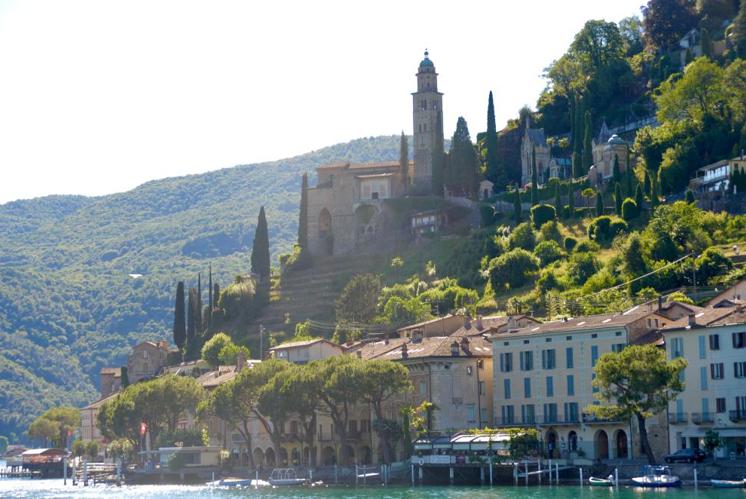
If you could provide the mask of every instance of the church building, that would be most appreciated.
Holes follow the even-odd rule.
[[[428,196],[433,194],[433,172],[442,166],[445,158],[443,128],[442,93],[438,92],[436,68],[426,51],[417,71],[417,91],[413,93],[414,161],[393,161],[357,164],[342,162],[317,167],[317,184],[307,190],[307,218],[308,250],[311,256],[341,255],[390,242],[409,240],[413,233],[412,222],[409,218],[402,219],[401,214],[393,211],[386,201],[392,198],[401,198],[407,196]]]

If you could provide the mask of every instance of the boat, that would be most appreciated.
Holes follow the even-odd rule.
[[[213,481],[207,483],[208,486],[216,487],[235,488],[250,488],[267,487],[271,485],[269,482],[262,480],[236,478],[226,478]]]
[[[632,478],[632,482],[636,485],[642,487],[658,488],[671,487],[676,487],[681,485],[681,481],[679,477],[671,474],[670,468],[666,466],[645,466],[643,469],[643,476],[635,477]]]
[[[590,476],[589,481],[590,485],[597,486],[613,486],[614,482],[613,478],[610,474],[607,478],[602,478]]]
[[[298,477],[294,469],[292,468],[274,468],[269,479],[269,483],[273,486],[297,486],[304,485],[307,481],[307,479]]]
[[[719,480],[714,479],[710,480],[712,487],[719,488],[737,488],[746,487],[746,479],[738,480]]]

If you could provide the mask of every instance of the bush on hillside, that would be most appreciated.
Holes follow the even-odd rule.
[[[569,252],[573,250],[576,246],[578,242],[577,239],[571,236],[567,236],[564,240],[564,245],[565,249]]]
[[[589,278],[599,270],[599,264],[595,256],[591,253],[574,253],[570,258],[568,268],[568,277],[573,284],[579,286],[583,285]]]
[[[628,222],[636,218],[639,214],[639,209],[637,204],[634,199],[628,197],[623,201],[622,206],[622,218]]]
[[[538,229],[547,222],[555,220],[557,215],[554,206],[546,204],[539,204],[531,208],[531,217],[534,227]]]
[[[559,224],[555,221],[549,221],[541,226],[540,231],[540,239],[543,241],[548,241],[553,240],[559,244],[563,244],[563,237],[561,233],[559,228]]]
[[[712,247],[707,249],[697,258],[695,262],[697,279],[701,282],[707,282],[713,277],[727,273],[733,266],[731,260],[724,255],[719,249]]]
[[[594,253],[600,251],[600,246],[593,241],[587,240],[582,240],[575,246],[574,251],[576,253]]]
[[[564,257],[565,253],[557,242],[553,240],[539,242],[534,251],[534,255],[538,258],[542,267],[547,265]]]
[[[600,244],[606,244],[610,242],[619,234],[627,230],[627,224],[620,220],[614,220],[612,217],[604,215],[596,218],[592,220],[588,227],[587,232],[589,239]]]
[[[520,248],[532,252],[536,244],[536,236],[530,224],[526,222],[524,222],[515,227],[515,228],[510,235],[509,240],[509,248],[512,250]]]
[[[497,291],[506,289],[506,287],[512,289],[524,285],[539,270],[539,260],[527,251],[521,248],[516,248],[491,261],[489,267],[489,278],[493,289]]]

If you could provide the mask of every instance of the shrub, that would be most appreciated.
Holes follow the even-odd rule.
[[[599,270],[599,265],[597,260],[592,253],[574,253],[570,259],[568,269],[568,276],[571,282],[576,285],[582,285],[594,274]]]
[[[534,255],[539,259],[541,266],[545,266],[564,257],[565,254],[559,244],[552,240],[539,242],[534,251]]]
[[[697,278],[702,282],[706,282],[713,277],[727,273],[732,267],[732,262],[721,251],[716,248],[708,248],[695,260]]]
[[[534,231],[528,223],[524,222],[515,227],[509,238],[509,247],[511,250],[521,248],[528,251],[532,251],[536,244],[536,239]]]
[[[551,290],[560,288],[559,282],[555,274],[555,269],[543,269],[540,274],[536,284],[536,289],[541,293],[545,293]]]
[[[616,219],[618,220],[613,220],[609,227],[611,240],[612,239],[621,234],[628,231],[628,225],[625,221]]]
[[[622,206],[622,218],[626,221],[630,221],[634,219],[639,215],[639,211],[638,206],[634,199],[628,197],[623,201]]]
[[[554,206],[546,204],[539,204],[531,208],[531,217],[534,227],[538,229],[547,222],[555,220],[557,216]]]
[[[564,246],[565,248],[568,252],[573,250],[576,246],[578,242],[577,239],[571,236],[567,236],[564,240]]]
[[[220,354],[225,347],[233,344],[232,339],[226,334],[221,332],[216,334],[204,344],[201,353],[201,358],[213,367],[220,365]]]
[[[548,241],[553,240],[562,245],[563,239],[562,235],[559,229],[559,224],[555,221],[551,221],[542,225],[540,229],[540,237],[542,241]]]
[[[489,267],[489,277],[493,290],[503,290],[507,287],[512,288],[519,287],[527,282],[539,268],[539,260],[527,251],[520,247],[492,260]]]
[[[600,248],[598,244],[592,241],[587,240],[583,240],[578,243],[575,247],[574,252],[577,253],[583,253],[592,252],[590,253],[596,252],[600,250]]]
[[[479,208],[480,212],[481,226],[486,227],[493,225],[495,222],[495,212],[494,207],[490,204],[481,204]]]
[[[619,234],[627,230],[627,224],[620,220],[615,220],[608,216],[596,217],[589,225],[587,231],[589,239],[600,244],[605,244],[611,242],[611,240]],[[634,205],[634,200],[630,200]]]

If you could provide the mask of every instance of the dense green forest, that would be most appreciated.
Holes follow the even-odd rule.
[[[0,434],[22,433],[33,418],[55,403],[83,404],[96,398],[97,373],[101,367],[123,365],[130,347],[140,339],[171,338],[175,282],[184,280],[188,286],[196,284],[198,271],[205,275],[211,262],[215,281],[228,285],[235,275],[250,272],[250,250],[260,204],[266,208],[272,256],[287,252],[296,238],[301,175],[324,163],[341,160],[358,162],[399,159],[399,136],[363,138],[276,162],[240,166],[197,175],[153,181],[128,192],[100,197],[54,196],[0,205]]]

